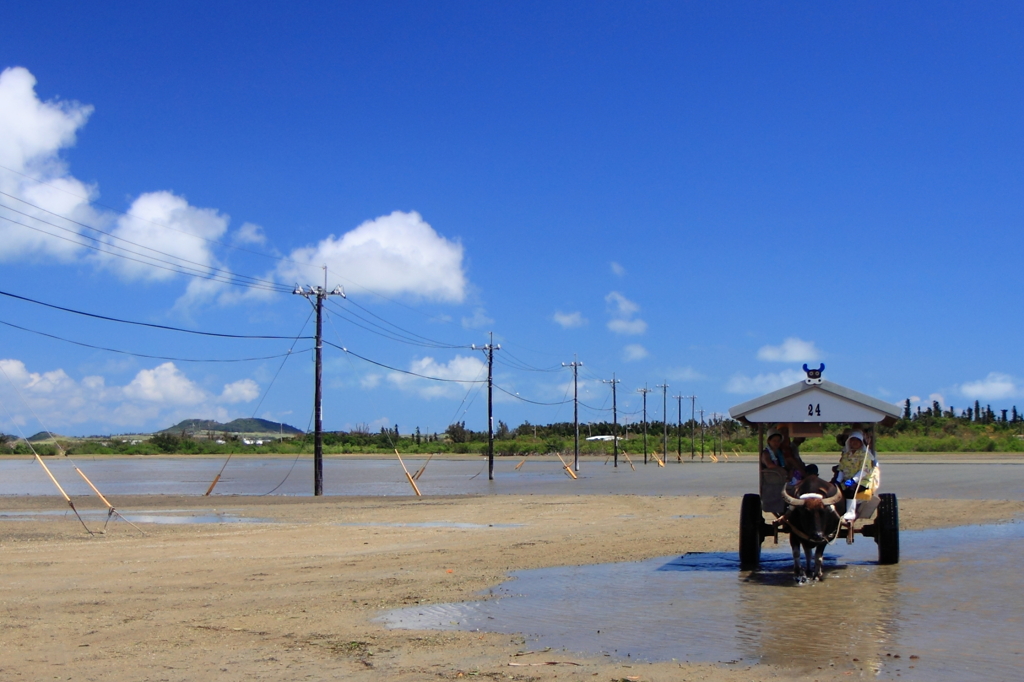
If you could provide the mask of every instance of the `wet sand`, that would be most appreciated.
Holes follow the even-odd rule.
[[[404,606],[465,600],[501,583],[512,570],[638,560],[686,553],[735,551],[739,493],[731,497],[603,495],[501,495],[415,498],[122,496],[112,501],[129,515],[172,510],[179,516],[221,513],[274,521],[254,524],[144,524],[145,536],[124,522],[112,521],[105,535],[88,536],[73,516],[0,521],[0,645],[1,679],[148,680],[461,679],[475,676],[519,680],[650,680],[853,679],[873,677],[872,671],[848,667],[805,671],[779,665],[737,666],[709,664],[623,662],[558,650],[535,652],[520,636],[477,632],[389,630],[374,620],[382,611]],[[1024,502],[900,499],[902,528],[909,530],[1006,520],[1024,515]],[[63,500],[47,497],[2,497],[0,509],[11,513],[65,509]],[[81,499],[78,506],[99,509],[93,499]]]

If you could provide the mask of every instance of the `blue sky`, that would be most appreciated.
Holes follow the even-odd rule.
[[[571,375],[560,363],[580,359],[581,421],[610,420],[609,378],[616,373],[623,419],[639,420],[639,387],[669,383],[669,395],[697,395],[697,407],[712,413],[798,379],[802,362],[826,363],[826,378],[894,402],[909,398],[963,408],[978,400],[997,408],[1024,403],[1024,369],[1019,351],[1021,282],[1023,9],[1017,3],[468,3],[108,3],[98,6],[41,2],[7,7],[0,31],[0,290],[91,313],[190,329],[245,335],[299,336],[311,307],[282,288],[322,282],[343,285],[349,298],[329,303],[325,339],[384,365],[447,379],[483,379],[483,353],[462,347],[496,338],[495,384],[527,400],[556,404],[571,396]],[[311,353],[251,362],[199,363],[143,358],[84,348],[5,326],[0,331],[0,430],[84,434],[157,429],[187,417],[263,417],[308,427],[312,401]],[[487,404],[478,384],[427,381],[399,375],[328,346],[325,355],[325,428],[389,424],[435,432],[456,419],[484,430]],[[0,296],[0,321],[84,343],[162,357],[222,360],[280,355],[292,342],[201,337],[89,319]],[[498,391],[494,416],[512,425],[572,420],[571,405],[535,405]],[[260,280],[255,290],[180,274],[182,266]],[[369,332],[353,314],[390,328],[412,344]],[[661,391],[649,396],[649,417],[661,419]]]

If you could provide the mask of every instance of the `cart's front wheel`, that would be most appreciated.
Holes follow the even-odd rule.
[[[758,567],[760,558],[762,537],[761,532],[764,521],[762,513],[760,495],[756,494],[745,494],[742,500],[739,533],[739,556],[741,570],[754,569]]]
[[[896,495],[891,493],[880,494],[880,502],[875,523],[875,539],[878,546],[879,564],[897,564],[899,560],[899,524],[898,505]]]

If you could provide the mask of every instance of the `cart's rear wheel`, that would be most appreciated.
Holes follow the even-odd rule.
[[[879,496],[881,500],[879,505],[875,525],[875,539],[878,546],[879,564],[897,564],[899,560],[899,522],[898,505],[896,495],[891,493],[884,493]]]
[[[760,495],[756,494],[745,494],[742,500],[740,520],[739,539],[739,556],[741,569],[754,569],[758,567],[760,558],[762,537],[761,532],[764,521],[762,513]]]

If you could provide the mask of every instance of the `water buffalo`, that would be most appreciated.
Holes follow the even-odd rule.
[[[794,563],[794,571],[796,579],[802,582],[807,579],[818,580],[823,579],[822,560],[824,548],[835,534],[839,524],[839,516],[833,508],[842,498],[842,492],[835,484],[811,474],[797,485],[791,494],[784,488],[782,492],[783,499],[790,507],[780,521],[785,521],[789,527]],[[806,572],[800,564],[800,548],[803,547],[806,560]],[[812,569],[811,549],[814,548],[814,560]]]

